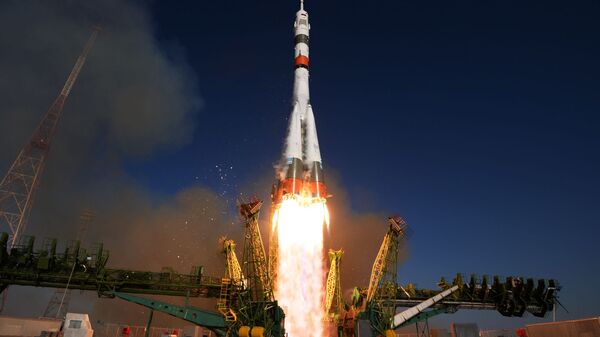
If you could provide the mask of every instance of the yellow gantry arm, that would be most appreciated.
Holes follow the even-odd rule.
[[[372,271],[370,279],[369,286],[367,293],[367,298],[365,303],[370,302],[373,298],[377,290],[378,285],[383,273],[383,270],[387,256],[390,240],[390,233],[387,233],[384,237],[384,239],[381,245],[377,256],[372,268]]]
[[[223,239],[223,251],[226,257],[226,269],[227,277],[231,279],[233,283],[238,285],[242,283],[243,277],[242,271],[237,256],[235,252],[235,247],[236,245],[234,241],[230,239]]]
[[[342,310],[341,288],[340,273],[340,265],[343,254],[342,250],[335,251],[330,249],[329,251],[330,267],[327,277],[326,290],[326,295],[325,312],[329,315],[334,300],[336,301],[336,305],[334,314],[340,314]]]

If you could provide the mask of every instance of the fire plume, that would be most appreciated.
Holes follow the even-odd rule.
[[[282,200],[275,212],[273,219],[273,227],[278,237],[278,259],[276,287],[276,297],[286,314],[286,331],[290,337],[308,336],[319,337],[325,336],[323,302],[325,294],[325,275],[323,263],[323,233],[324,225],[328,225],[329,215],[325,199],[296,195],[286,195]]]

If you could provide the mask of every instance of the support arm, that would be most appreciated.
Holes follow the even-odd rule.
[[[404,323],[422,312],[426,309],[440,301],[444,298],[451,294],[460,288],[456,285],[442,292],[419,304],[395,315],[393,321],[393,329],[397,328]]]
[[[155,311],[161,312],[209,329],[217,334],[217,336],[226,336],[226,324],[223,316],[219,314],[206,311],[190,306],[180,306],[147,298],[139,297],[124,293],[114,292],[115,297],[134,303],[138,304]]]

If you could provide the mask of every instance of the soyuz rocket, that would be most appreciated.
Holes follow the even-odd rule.
[[[322,162],[315,121],[309,93],[309,33],[310,27],[307,13],[304,9],[303,0],[300,1],[300,9],[296,14],[294,25],[295,39],[294,80],[292,109],[290,117],[287,135],[284,147],[284,161],[279,181],[274,187],[272,198],[275,204],[279,203],[283,198],[297,195],[306,197],[327,198],[326,187],[324,182]]]

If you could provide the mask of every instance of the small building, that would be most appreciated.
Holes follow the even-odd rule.
[[[92,326],[89,320],[89,316],[86,314],[71,313],[67,313],[65,319],[65,323],[63,329],[64,337],[93,337],[93,331]]]

